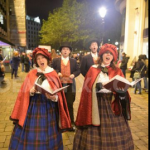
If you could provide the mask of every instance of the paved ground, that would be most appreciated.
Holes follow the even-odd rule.
[[[6,77],[5,79],[7,83],[5,86],[0,86],[0,150],[8,150],[9,143],[11,134],[13,128],[13,124],[12,123],[9,119],[9,117],[13,108],[17,95],[19,89],[26,75],[26,73],[22,72],[19,71],[19,78],[17,79],[11,79],[10,77],[10,73],[6,73]],[[142,90],[142,95],[134,94],[133,93],[133,88],[130,88],[129,91],[132,99],[131,106],[132,115],[132,119],[133,120],[129,121],[129,126],[130,125],[133,137],[135,146],[135,150],[148,150],[148,94],[143,91]],[[74,104],[74,109],[75,119],[76,117],[77,111],[79,103],[81,90],[82,89],[83,79],[84,79],[82,75],[80,75],[76,78],[77,84],[77,91],[76,100]],[[74,132],[65,132],[67,133],[63,133],[63,136],[64,150],[72,150],[73,139],[74,137]],[[129,79],[128,76],[130,75],[127,75],[127,78],[131,81],[130,77]]]

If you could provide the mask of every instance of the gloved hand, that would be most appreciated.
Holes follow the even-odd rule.
[[[103,86],[101,82],[97,82],[99,83],[96,83],[96,91],[100,91],[103,87]]]
[[[130,104],[129,99],[127,95],[127,91],[124,91],[118,90],[117,93],[116,93],[121,105],[122,113],[126,120],[130,120],[131,119],[130,114]]]
[[[116,91],[116,93],[118,96],[120,100],[125,99],[127,92],[125,91],[120,90]]]

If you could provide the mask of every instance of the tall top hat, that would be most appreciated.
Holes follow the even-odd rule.
[[[59,50],[61,51],[63,47],[67,47],[71,50],[69,51],[72,51],[72,48],[68,42],[64,42],[63,44],[62,42],[62,46],[60,46]]]

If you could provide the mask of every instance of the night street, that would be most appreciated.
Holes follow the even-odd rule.
[[[9,117],[13,108],[17,95],[19,89],[26,75],[26,73],[22,72],[19,71],[19,75],[18,79],[13,79],[13,81],[10,77],[10,73],[6,73],[6,75],[5,79],[7,84],[4,86],[0,87],[0,107],[1,105],[0,114],[0,150],[8,150],[9,143],[11,134],[13,127],[13,123],[9,119]],[[129,91],[132,99],[131,106],[131,118],[132,120],[128,122],[131,128],[132,134],[134,140],[135,150],[148,150],[148,94],[143,91],[142,90],[142,95],[137,94],[133,94],[133,88],[130,88]],[[77,91],[76,100],[74,104],[74,109],[75,117],[77,116],[76,115],[79,103],[81,90],[82,89],[83,79],[84,79],[82,75],[81,74],[76,78],[77,84]],[[65,132],[67,133],[63,133],[63,138],[64,150],[72,150],[72,146],[74,137],[74,132]],[[131,78],[127,78],[130,80],[131,82]],[[129,74],[126,75],[129,76]]]

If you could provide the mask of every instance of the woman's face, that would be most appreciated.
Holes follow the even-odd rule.
[[[42,55],[38,55],[36,59],[38,65],[40,69],[44,71],[48,64],[47,59]]]
[[[109,51],[105,52],[102,56],[104,66],[105,65],[106,65],[110,64],[113,59],[113,54]]]

